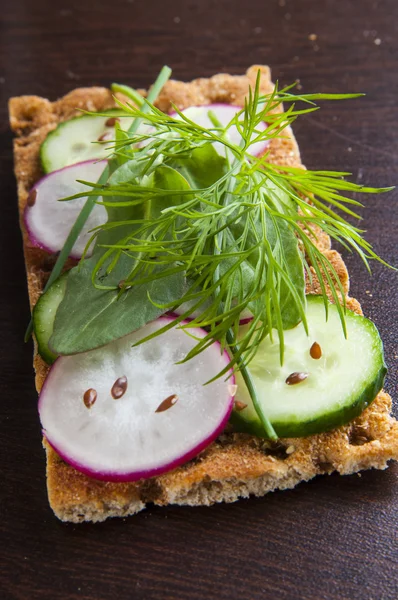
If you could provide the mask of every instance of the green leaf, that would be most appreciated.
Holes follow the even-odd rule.
[[[302,319],[302,314],[300,311],[300,304],[304,309],[306,304],[305,295],[305,275],[304,270],[303,257],[299,249],[297,238],[285,222],[279,224],[282,242],[284,268],[287,276],[286,279],[282,279],[280,286],[279,299],[279,303],[282,319],[282,324],[284,329],[289,329],[295,327]],[[292,287],[293,287],[297,294],[300,302],[294,301]],[[273,326],[277,325],[274,318]],[[293,285],[287,285],[289,281]]]
[[[168,164],[182,174],[189,183],[193,189],[203,189],[209,187],[221,178],[227,171],[227,164],[225,158],[219,155],[214,148],[212,144],[206,144],[194,149],[188,154],[177,156],[168,161]]]
[[[109,274],[103,266],[95,281],[104,286],[114,286],[115,289],[100,289],[93,285],[92,278],[97,262],[106,251],[103,245],[111,244],[123,234],[124,227],[102,230],[92,257],[83,261],[69,273],[65,295],[57,311],[53,334],[50,339],[50,347],[58,354],[72,354],[89,350],[101,346],[138,329],[150,321],[160,316],[165,311],[154,305],[174,302],[181,298],[185,290],[185,277],[182,271],[162,277],[163,266],[156,266],[153,273],[153,280],[147,283],[134,285],[122,293],[117,284],[127,279],[138,260],[125,253],[121,253],[116,265]],[[150,220],[158,217],[162,209],[170,205],[177,205],[185,197],[179,196],[178,190],[190,190],[189,186],[185,179],[175,170],[166,166],[159,166],[152,176],[153,187],[157,189],[172,190],[176,192],[172,195],[158,196],[139,205],[128,207],[117,207],[107,206],[108,215],[110,220],[146,219]],[[134,233],[131,225],[127,227],[129,234]],[[117,196],[109,199],[117,201]]]
[[[159,165],[145,181],[145,187],[156,190],[175,191],[175,195],[158,195],[153,198],[144,198],[141,204],[123,207],[111,205],[125,199],[116,195],[106,197],[106,208],[108,216],[107,224],[143,219],[150,221],[158,218],[162,210],[171,206],[178,206],[187,196],[181,197],[178,192],[184,192],[189,191],[190,187],[185,178],[177,171],[166,165]],[[139,224],[133,225],[129,224],[109,229],[104,228],[99,235],[96,246],[96,251],[92,258],[93,266],[104,251],[101,246],[115,243],[126,235],[133,235]],[[117,177],[121,183],[131,183],[130,190],[139,189],[141,183],[144,166],[135,166],[133,159],[118,168],[110,178]]]
[[[163,209],[167,208],[171,206],[176,206],[189,198],[189,195],[180,196],[178,192],[185,192],[190,190],[191,188],[185,177],[176,170],[169,166],[165,165],[159,165],[151,176],[153,179],[153,185],[155,189],[159,189],[175,191],[175,195],[167,195],[154,198],[150,201],[150,208],[147,208],[147,218],[153,220],[159,217]]]
[[[129,133],[120,127],[120,123],[116,121],[115,126],[115,137],[116,147],[120,146],[123,142],[125,146],[122,153],[121,151],[115,153],[115,162],[118,166],[124,164],[128,159],[128,157],[134,152],[126,146],[126,142],[128,141],[129,137]]]
[[[146,167],[146,163],[137,161],[137,158],[133,158],[125,162],[115,170],[109,179],[108,183],[115,186],[127,183],[132,183],[138,178],[142,177]]]
[[[297,207],[293,201],[290,196],[288,187],[285,182],[279,182],[279,186],[273,181],[269,177],[262,183],[262,190],[265,195],[268,196],[271,205],[273,204],[276,210],[282,213],[297,212]]]
[[[180,272],[163,279],[156,279],[149,283],[137,286],[119,295],[120,290],[101,290],[94,287],[91,281],[92,266],[85,263],[80,271],[75,268],[69,274],[65,296],[58,309],[55,320],[53,334],[50,339],[50,346],[55,353],[65,355],[87,351],[105,344],[136,330],[163,314],[164,310],[158,308],[148,300],[148,294],[155,303],[174,302],[183,295],[185,287],[185,278]]]
[[[292,229],[283,221],[274,221],[267,213],[265,217],[266,227],[266,242],[273,256],[277,256],[286,277],[281,277],[278,286],[274,286],[279,292],[279,306],[283,329],[289,329],[295,326],[301,321],[302,315],[299,308],[305,306],[305,283],[303,259],[298,247],[298,241]],[[266,287],[268,271],[270,267],[268,259],[266,260],[260,276],[257,275],[257,267],[261,259],[262,246],[256,244],[256,240],[262,240],[264,234],[261,224],[257,221],[254,227],[255,231],[248,231],[245,248],[254,248],[245,262],[241,266],[241,279],[235,279],[231,282],[233,298],[238,298],[242,289],[254,293],[256,288]],[[227,245],[226,252],[232,252],[237,249],[238,240],[244,233],[244,221],[238,220],[235,224],[231,225],[227,237]],[[220,267],[221,278],[237,259],[232,258],[221,261]],[[262,300],[257,300],[249,304],[249,309],[255,314],[259,314],[264,308],[261,304]],[[272,327],[276,326],[277,318],[276,314],[272,311]],[[293,298],[293,289],[300,303]]]

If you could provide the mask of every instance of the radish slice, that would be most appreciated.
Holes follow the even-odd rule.
[[[212,104],[204,106],[193,106],[181,111],[185,116],[197,124],[208,129],[214,128],[214,125],[209,116],[209,110],[213,113],[222,126],[226,126],[243,107],[235,106],[228,104]],[[247,149],[252,155],[257,156],[263,154],[269,144],[269,140],[254,143]],[[234,144],[239,145],[242,138],[235,126],[231,126],[226,133],[226,138]],[[219,142],[215,142],[214,147],[220,155],[225,156],[227,150],[225,146]],[[266,123],[260,123],[258,126],[258,131],[265,131],[267,127]],[[182,119],[178,113],[170,113],[175,119]],[[252,139],[257,138],[257,133],[253,133]],[[243,114],[239,120],[243,122]]]
[[[88,190],[87,186],[77,182],[77,180],[84,180],[90,182],[96,182],[107,164],[106,161],[86,161],[50,173],[37,182],[30,192],[24,216],[26,228],[32,245],[53,253],[61,250],[71,229],[87,198],[85,197],[65,202],[59,202],[57,200]],[[90,230],[95,227],[104,223],[107,219],[106,207],[96,204],[74,246],[70,257],[75,258],[80,258],[90,238]]]
[[[207,385],[202,385],[224,369],[230,359],[226,352],[221,353],[219,344],[215,343],[194,358],[182,364],[177,364],[197,342],[180,329],[174,328],[156,338],[132,348],[134,343],[173,321],[170,317],[162,317],[135,332],[91,352],[58,358],[51,369],[40,394],[39,411],[45,437],[62,458],[77,469],[95,478],[110,481],[132,481],[153,476],[172,469],[194,457],[213,441],[225,427],[233,406],[231,387],[235,381],[233,375],[226,381],[222,377]],[[189,332],[200,339],[207,335],[203,329],[193,328]]]

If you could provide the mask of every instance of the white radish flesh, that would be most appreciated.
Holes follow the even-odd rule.
[[[139,330],[99,349],[77,355],[58,358],[50,371],[39,398],[39,411],[45,437],[61,457],[80,471],[98,479],[113,481],[131,481],[156,475],[174,468],[197,455],[224,429],[232,409],[231,385],[235,383],[233,375],[226,381],[224,376],[207,385],[202,385],[224,369],[230,359],[226,352],[221,353],[219,344],[215,343],[197,356],[182,364],[176,365],[197,342],[180,329],[174,328],[136,347],[131,345],[172,321],[170,317],[162,317]],[[204,330],[191,328],[190,333],[200,338],[207,334]]]
[[[197,124],[207,129],[214,129],[214,125],[209,115],[209,112],[214,114],[217,120],[223,127],[227,126],[237,113],[241,111],[242,107],[222,103],[203,106],[193,106],[181,111],[185,116]],[[254,143],[249,146],[248,151],[251,155],[258,156],[263,154],[269,144],[268,140]],[[226,133],[226,139],[234,144],[239,146],[241,142],[242,138],[240,134],[235,126],[231,126]],[[226,156],[226,146],[216,141],[213,146],[220,155]],[[262,122],[257,127],[258,131],[253,133],[252,139],[256,138],[258,133],[267,130],[267,125]],[[182,119],[178,113],[172,113],[172,116],[177,119]],[[239,120],[243,123],[244,117],[243,113]]]
[[[106,161],[86,161],[53,172],[39,180],[30,192],[24,218],[27,231],[32,245],[53,253],[61,250],[71,229],[88,197],[62,202],[57,200],[92,189],[76,180],[83,180],[89,182],[97,182],[106,165]],[[107,214],[104,206],[96,204],[74,246],[71,254],[71,258],[80,258],[91,236],[90,230],[99,225],[103,224],[107,219]]]

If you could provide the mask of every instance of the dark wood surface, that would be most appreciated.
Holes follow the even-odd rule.
[[[301,120],[295,128],[305,162],[310,168],[348,170],[356,180],[384,186],[398,183],[398,0],[183,0],[167,2],[135,0],[68,0],[3,0],[1,4],[0,64],[1,124],[1,291],[0,295],[1,419],[1,598],[8,599],[213,599],[308,599],[391,600],[398,597],[398,507],[397,464],[382,472],[365,472],[360,476],[318,478],[293,490],[212,508],[151,508],[128,520],[112,520],[100,525],[67,525],[56,520],[47,505],[44,465],[31,362],[32,347],[21,340],[29,316],[12,169],[11,136],[7,125],[6,100],[10,95],[37,94],[53,99],[78,86],[106,85],[115,80],[139,87],[151,84],[163,62],[173,67],[175,77],[186,80],[223,71],[241,73],[254,62],[272,65],[274,78],[286,84],[299,79],[303,91],[367,92],[365,99],[341,103],[326,103],[320,112]],[[352,292],[380,328],[390,369],[386,387],[397,398],[397,341],[398,337],[397,274],[376,264],[371,279],[355,257],[345,256],[352,278]],[[398,193],[367,199],[363,214],[369,239],[384,259],[397,264]]]

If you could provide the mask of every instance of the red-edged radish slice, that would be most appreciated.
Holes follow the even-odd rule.
[[[91,189],[76,180],[82,180],[95,183],[99,178],[106,165],[106,161],[85,161],[50,173],[37,182],[30,192],[24,216],[26,228],[32,245],[53,253],[61,250],[70,231],[87,198],[85,197],[65,202],[57,202],[61,199]],[[96,204],[74,246],[71,254],[71,258],[80,258],[91,235],[89,231],[107,220],[106,207]]]
[[[132,481],[153,476],[172,469],[194,457],[212,442],[225,427],[233,406],[231,391],[235,382],[233,375],[226,381],[222,377],[207,385],[202,385],[224,369],[230,359],[226,352],[221,353],[219,344],[215,343],[194,358],[182,364],[176,365],[197,342],[180,329],[174,328],[161,335],[136,347],[131,345],[172,321],[170,317],[162,317],[137,331],[101,348],[77,355],[61,357],[53,364],[40,395],[39,410],[44,436],[62,458],[77,469],[95,478],[110,481]],[[203,329],[193,328],[189,332],[200,339],[207,335]]]
[[[226,104],[217,103],[203,106],[193,106],[181,111],[185,116],[197,124],[208,129],[214,128],[214,124],[209,116],[209,110],[213,113],[222,126],[226,126],[233,119],[236,114],[242,110],[242,107]],[[254,156],[259,156],[264,153],[270,140],[253,143],[247,150]],[[235,126],[231,126],[226,133],[226,138],[238,146],[242,138]],[[215,142],[214,147],[220,155],[226,156],[226,147],[220,143]],[[267,127],[266,123],[260,123],[257,128],[259,132],[265,131]],[[182,119],[178,113],[170,113],[175,119]],[[253,140],[257,135],[255,132],[252,137]],[[243,114],[239,120],[243,122]]]

